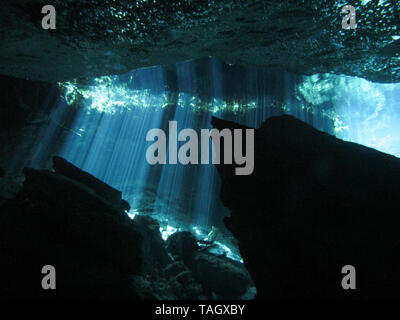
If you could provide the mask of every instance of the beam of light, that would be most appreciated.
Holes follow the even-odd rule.
[[[120,77],[103,77],[85,85],[80,85],[76,82],[61,84],[65,91],[65,102],[77,110],[73,123],[69,124],[70,132],[59,155],[123,192],[123,196],[131,205],[133,209],[127,214],[132,218],[143,213],[151,215],[168,227],[160,229],[164,239],[182,226],[188,228],[193,225],[209,228],[230,213],[219,200],[220,180],[214,165],[161,165],[150,166],[145,159],[146,149],[151,144],[145,140],[148,130],[155,128],[167,129],[169,121],[175,120],[178,124],[178,129],[191,128],[197,131],[200,137],[200,129],[211,128],[211,116],[226,116],[232,120],[244,122],[252,126],[261,124],[261,118],[247,115],[247,111],[252,109],[255,115],[257,105],[253,100],[238,102],[239,99],[228,102],[224,100],[222,91],[220,63],[213,59],[210,66],[213,76],[213,88],[215,97],[205,100],[196,95],[197,86],[193,82],[195,72],[193,63],[189,62],[176,65],[176,95],[171,91],[165,78],[165,71],[160,67],[135,71]],[[225,251],[230,258],[235,256],[225,243],[217,245],[220,253]],[[254,82],[252,73],[249,77],[249,86]]]
[[[228,66],[215,58],[198,64],[195,60],[178,64],[171,69],[160,67],[136,70],[120,76],[103,77],[86,82],[76,81],[60,84],[64,91],[64,101],[53,112],[48,128],[32,161],[38,168],[53,152],[123,192],[123,197],[130,203],[132,210],[127,213],[132,219],[139,214],[150,215],[160,221],[160,231],[164,239],[177,230],[191,230],[199,237],[205,236],[214,225],[223,230],[222,218],[230,214],[219,199],[221,181],[214,165],[149,165],[145,157],[147,149],[151,143],[146,141],[147,132],[154,128],[162,128],[167,134],[169,121],[177,121],[179,130],[186,128],[195,129],[200,137],[200,129],[211,128],[211,117],[214,116],[252,127],[259,127],[267,118],[275,115],[290,114],[312,125],[316,128],[344,139],[364,144],[399,156],[399,113],[396,107],[399,96],[399,85],[383,85],[356,78],[330,75],[297,76],[282,71]],[[216,251],[240,261],[236,244],[223,238],[216,242]]]
[[[110,88],[104,89],[102,82],[99,90],[93,89],[95,97],[88,99],[87,104],[81,107],[73,125],[76,130],[81,130],[85,136],[71,135],[64,145],[60,155],[85,170],[122,191],[133,190],[141,191],[145,183],[146,176],[149,166],[142,158],[146,150],[145,137],[150,127],[159,127],[162,119],[162,112],[155,112],[146,108],[116,108],[115,102],[110,102],[111,93],[107,93],[107,98],[96,97],[98,93],[109,92]],[[163,89],[164,82],[161,68],[153,68],[135,75],[133,86],[137,83],[146,82],[147,86],[153,89],[154,95],[143,94],[142,100],[149,104],[164,104]],[[106,105],[99,106],[100,101],[107,101]],[[94,87],[98,88],[95,82]],[[108,82],[109,87],[112,84]]]

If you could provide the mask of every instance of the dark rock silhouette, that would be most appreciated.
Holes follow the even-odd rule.
[[[159,222],[148,216],[138,214],[133,221],[126,215],[120,192],[61,158],[54,157],[54,171],[24,168],[25,180],[21,189],[14,197],[4,198],[0,204],[0,246],[1,252],[0,275],[0,299],[26,298],[43,299],[201,299],[210,298],[217,294],[218,298],[239,298],[252,282],[242,264],[204,252],[200,252],[195,236],[189,232],[178,232],[169,238],[166,247],[161,236]],[[42,290],[41,281],[44,276],[41,271],[44,265],[54,266],[56,270],[56,290]],[[177,259],[172,260],[166,249]],[[229,281],[230,285],[225,285],[224,281]],[[216,276],[220,280],[214,282]]]
[[[1,99],[0,108],[0,165],[9,176],[13,176],[20,175],[23,167],[27,166],[32,159],[33,155],[40,149],[40,141],[50,122],[50,115],[59,101],[60,91],[56,85],[38,81],[31,81],[0,75],[0,95]],[[45,153],[49,152],[40,162],[40,168],[51,168],[47,166],[47,162],[55,152],[63,140],[62,127],[46,147]],[[69,118],[73,121],[73,117]]]
[[[168,277],[176,290],[181,292],[179,296],[185,299],[201,298],[200,292],[210,299],[240,299],[253,284],[252,279],[242,263],[230,259],[223,256],[207,252],[207,247],[200,247],[197,242],[196,238],[191,232],[185,231],[175,233],[168,238],[167,243],[167,249],[174,257],[175,261],[167,266],[164,270],[164,274]]]
[[[129,204],[125,201],[122,200],[122,193],[103,182],[92,175],[86,172],[81,170],[61,157],[55,156],[53,158],[53,167],[55,172],[81,183],[85,185],[94,191],[97,195],[106,200],[112,205],[123,210],[129,210],[130,208]]]
[[[166,267],[171,261],[164,244],[164,241],[161,236],[159,223],[154,219],[148,216],[143,216],[139,215],[135,217],[135,218],[132,224],[131,223],[133,229],[140,234],[143,239],[143,244],[141,247],[141,256],[144,257],[141,268],[141,271],[147,274],[151,274],[158,273],[162,269]]]
[[[23,189],[13,198],[4,203],[0,208],[0,243],[1,249],[0,298],[139,298],[130,277],[142,271],[143,253],[148,252],[150,237],[144,238],[123,210],[112,205],[86,185],[63,175],[46,170],[39,170],[24,168],[25,179]],[[41,270],[44,265],[52,265],[56,268],[57,290],[44,291],[41,286]],[[80,169],[74,168],[77,173],[84,175]]]
[[[198,249],[198,245],[196,237],[190,232],[186,231],[178,232],[171,235],[167,240],[167,249],[172,255],[176,255],[180,257],[184,260],[187,265],[191,265],[193,253]]]
[[[206,290],[214,292],[221,299],[237,299],[246,292],[246,291],[252,283],[250,276],[242,263],[232,260],[222,256],[218,256],[205,252],[196,252],[193,256],[193,270],[197,278]]]
[[[255,168],[253,174],[248,176],[234,176],[234,165],[219,165],[218,170],[222,179],[221,199],[231,212],[231,217],[225,219],[225,224],[238,240],[241,254],[256,286],[259,299],[272,298],[398,298],[400,281],[400,249],[398,202],[400,195],[400,159],[354,143],[345,142],[321,132],[290,116],[269,118],[260,129],[255,130]],[[344,276],[341,272],[344,265],[353,265],[356,269],[357,290],[343,290],[341,283]],[[213,118],[213,125],[220,130],[224,128],[244,128],[233,123]]]

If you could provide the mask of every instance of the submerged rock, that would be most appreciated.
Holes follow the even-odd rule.
[[[171,261],[166,249],[165,244],[161,236],[159,229],[160,228],[158,222],[152,218],[148,216],[143,216],[137,215],[132,224],[132,228],[139,233],[142,237],[143,241],[142,240],[141,253],[142,257],[146,257],[143,260],[141,269],[143,273],[151,274],[156,273],[160,273],[163,268]]]
[[[0,207],[0,244],[1,248],[0,297],[17,298],[137,298],[130,276],[141,272],[143,258],[142,254],[145,243],[141,234],[132,226],[132,222],[122,210],[116,208],[86,185],[58,173],[48,171],[25,168],[24,171],[26,179],[23,187],[14,198],[9,200]],[[56,270],[57,290],[44,291],[41,286],[41,268],[46,265],[53,265]]]
[[[165,268],[164,273],[167,278],[172,278],[185,271],[188,270],[188,269],[182,261],[173,261],[175,262],[171,263]]]
[[[206,290],[210,292],[214,292],[217,295],[218,299],[238,299],[245,293],[252,283],[249,273],[241,263],[222,256],[217,256],[213,254],[202,252],[196,252],[193,257],[193,269],[196,277]]]
[[[3,40],[0,45],[0,73],[21,78],[54,82],[81,77],[92,77],[109,74],[120,74],[133,69],[157,65],[167,65],[186,60],[210,56],[218,57],[229,63],[270,67],[279,67],[303,74],[324,73],[328,72],[362,77],[378,82],[395,82],[400,80],[398,51],[400,43],[398,39],[399,6],[395,0],[386,1],[382,4],[377,1],[355,1],[357,25],[357,30],[342,30],[342,2],[327,0],[291,1],[228,0],[212,1],[195,0],[163,1],[93,0],[89,4],[83,0],[70,2],[59,0],[52,1],[57,13],[56,30],[43,30],[41,26],[43,2],[38,0],[3,1],[0,16],[0,35]]]
[[[0,198],[9,199],[13,198],[17,192],[21,190],[23,186],[24,178],[25,177],[19,176],[6,176],[2,178],[0,178]]]
[[[104,199],[117,208],[123,210],[129,210],[130,208],[129,204],[124,200],[122,200],[122,193],[103,182],[92,175],[86,172],[81,170],[61,157],[55,156],[53,158],[53,167],[56,173],[58,173],[73,180],[81,183],[85,185],[95,192],[98,196]]]
[[[190,232],[186,231],[178,232],[171,235],[167,240],[167,250],[173,255],[180,257],[187,265],[191,265],[193,253],[198,249],[198,245],[196,237]]]
[[[0,277],[0,298],[67,299],[72,298],[109,299],[204,299],[217,293],[217,298],[239,298],[246,290],[243,285],[245,270],[241,264],[207,253],[198,252],[199,247],[195,236],[189,232],[179,232],[169,237],[167,244],[162,239],[158,222],[149,216],[138,215],[133,220],[129,219],[121,205],[120,192],[112,188],[101,181],[60,158],[55,158],[55,172],[28,168],[23,169],[25,180],[22,187],[15,196],[0,202],[0,246],[1,252]],[[44,276],[41,272],[44,265],[55,266],[57,290],[42,290],[41,281]],[[167,249],[177,258],[182,261],[173,261],[168,254]]]
[[[398,200],[400,196],[400,159],[357,144],[343,141],[317,130],[290,116],[269,118],[260,129],[255,130],[255,166],[253,174],[248,176],[235,176],[233,165],[217,165],[222,181],[221,196],[223,203],[231,210],[231,217],[225,219],[225,224],[238,240],[241,256],[256,285],[259,298],[399,298],[400,276],[399,272],[400,262],[398,227],[400,220],[398,213]],[[342,285],[342,267],[352,265],[356,270],[356,290],[343,290]],[[213,126],[221,130],[225,128],[244,128],[233,123],[213,118]]]
[[[202,285],[198,283],[193,271],[188,268],[182,261],[175,261],[169,264],[164,270],[164,274],[166,278],[169,282],[173,292],[177,299],[190,300],[194,300],[205,299],[204,291]]]
[[[167,248],[176,260],[164,269],[164,275],[168,278],[177,296],[182,299],[220,299],[242,299],[251,296],[251,293],[243,297],[253,282],[248,272],[241,263],[230,259],[224,256],[220,256],[201,250],[197,243],[196,237],[190,232],[186,231],[177,232],[170,236],[167,241]]]

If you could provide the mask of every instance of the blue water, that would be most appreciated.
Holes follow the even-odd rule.
[[[211,128],[211,116],[234,121],[252,127],[259,127],[266,118],[284,113],[291,114],[321,130],[347,140],[359,143],[400,156],[400,130],[398,124],[400,119],[398,110],[399,86],[370,83],[362,79],[329,75],[321,76],[303,77],[280,71],[259,70],[251,68],[237,70],[233,69],[231,78],[224,75],[225,66],[218,59],[209,59],[199,71],[199,65],[191,61],[178,64],[172,81],[170,72],[162,66],[134,71],[127,74],[96,82],[89,87],[90,97],[86,97],[78,108],[71,106],[63,99],[54,110],[49,125],[43,137],[41,144],[32,160],[32,165],[41,165],[49,151],[47,147],[55,141],[62,141],[54,152],[81,168],[123,192],[123,196],[131,205],[133,214],[149,214],[161,221],[165,232],[173,227],[196,228],[205,236],[213,225],[223,229],[222,218],[230,213],[219,200],[220,181],[214,165],[149,165],[146,160],[146,151],[151,143],[146,141],[146,134],[150,129],[161,128],[168,133],[168,121],[177,121],[178,129],[191,128],[197,130]],[[237,101],[226,108],[226,100]]]

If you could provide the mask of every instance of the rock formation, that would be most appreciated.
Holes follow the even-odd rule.
[[[166,246],[161,236],[160,227],[157,221],[148,216],[140,215],[131,220],[125,213],[126,202],[121,199],[121,193],[86,172],[81,170],[60,157],[53,157],[55,171],[24,168],[25,181],[22,188],[16,195],[0,201],[0,245],[1,253],[0,276],[0,299],[24,298],[29,299],[173,299],[241,298],[252,283],[251,279],[242,264],[204,251],[200,252],[195,236],[188,232],[179,232],[173,235]],[[56,290],[42,290],[41,281],[44,276],[41,271],[45,265],[55,266],[56,274]]]
[[[22,190],[12,199],[4,203],[0,209],[0,241],[2,250],[1,277],[1,292],[0,296],[10,298],[16,297],[21,298],[135,298],[135,291],[129,277],[140,272],[143,257],[142,248],[145,242],[142,236],[132,227],[132,223],[122,210],[116,208],[86,185],[63,175],[49,171],[25,168],[24,172],[26,179]],[[49,293],[41,288],[41,270],[44,265],[54,265],[57,273],[57,290]]]
[[[225,219],[225,224],[238,240],[241,254],[257,288],[258,298],[348,298],[399,297],[400,277],[399,273],[400,261],[398,226],[400,222],[397,200],[400,196],[400,159],[354,143],[345,142],[321,132],[290,116],[269,118],[260,129],[255,130],[255,172],[249,176],[234,176],[233,165],[219,165],[218,169],[222,179],[221,199],[231,212],[231,217]],[[341,283],[343,277],[342,268],[347,265],[355,266],[357,290],[343,290]],[[236,124],[214,118],[213,125],[220,130],[224,128],[241,128]]]

